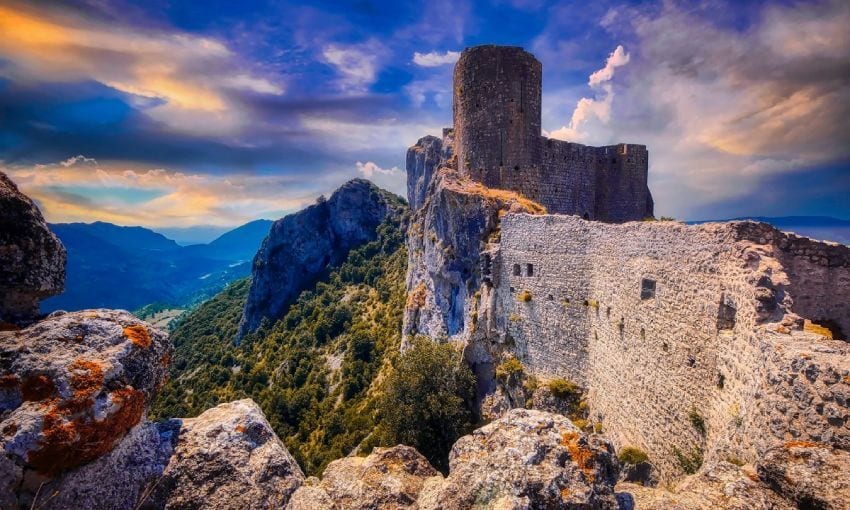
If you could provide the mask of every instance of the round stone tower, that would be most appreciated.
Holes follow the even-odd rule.
[[[468,48],[464,50],[454,69],[454,86],[453,117],[458,171],[489,187],[515,189],[522,178],[523,173],[540,167],[542,65],[533,55],[518,47],[486,45]]]

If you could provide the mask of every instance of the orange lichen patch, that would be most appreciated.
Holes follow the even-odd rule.
[[[570,490],[567,488],[562,488],[560,492],[562,500],[566,501],[569,499],[570,495]]]
[[[240,424],[235,427],[236,432],[243,433],[245,433],[246,429],[245,426]]]
[[[75,467],[95,459],[110,451],[116,442],[141,420],[144,410],[144,393],[132,388],[123,388],[110,393],[110,397],[117,410],[102,420],[95,420],[90,411],[74,417],[56,406],[44,416],[41,438],[38,449],[29,453],[27,458],[28,464],[40,472],[50,475]]]
[[[844,383],[849,384],[850,384],[850,375],[847,376],[843,376],[842,380],[843,378]]]
[[[408,309],[420,309],[425,305],[427,294],[427,288],[424,282],[420,282],[408,295],[406,305]]]
[[[819,324],[815,323],[810,320],[806,319],[804,322],[804,330],[810,332],[817,334],[824,337],[828,339],[833,339],[833,334],[830,329]]]
[[[104,380],[103,369],[99,362],[77,358],[68,368],[71,375],[70,384],[74,391],[74,399],[88,399],[102,389]]]
[[[760,478],[756,470],[749,466],[745,466],[740,469],[751,481],[755,482],[759,482]]]
[[[501,208],[513,210],[513,205],[519,206],[522,212],[538,215],[547,214],[546,208],[540,204],[521,195],[513,191],[494,188],[489,188],[480,183],[463,178],[452,172],[446,171],[445,175],[450,178],[445,179],[445,187],[449,190],[465,194],[477,195],[493,201],[499,202],[502,206]]]
[[[5,374],[0,377],[0,389],[12,389],[17,387],[19,383],[19,377],[15,374]]]
[[[164,366],[169,366],[172,360],[172,357],[170,352],[166,352],[159,360],[161,365]]]
[[[148,348],[151,344],[151,335],[147,328],[141,325],[133,325],[124,328],[123,335],[131,341],[135,345],[141,348]]]
[[[576,463],[591,483],[595,478],[593,471],[593,467],[594,454],[592,450],[580,444],[581,436],[575,432],[567,432],[562,435],[562,444],[567,447],[572,461]]]
[[[56,388],[52,380],[44,374],[28,376],[23,382],[21,386],[22,397],[24,401],[39,401],[47,399],[56,394]]]
[[[825,446],[818,443],[802,440],[793,440],[791,441],[787,441],[782,445],[787,449],[798,447],[806,448],[819,447]]]

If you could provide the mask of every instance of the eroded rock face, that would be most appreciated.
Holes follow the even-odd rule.
[[[776,491],[796,504],[796,508],[807,509],[813,508],[835,510],[847,508],[850,503],[850,454],[845,450],[833,449],[826,445],[802,441],[789,441],[771,448],[757,464],[758,475]]]
[[[172,349],[166,335],[124,311],[90,310],[72,313],[56,314],[21,331],[0,333],[0,425],[5,456],[18,467],[51,476],[94,460],[108,452],[144,417],[146,408],[156,389],[164,382]]]
[[[414,211],[421,207],[425,200],[427,190],[436,170],[440,165],[442,157],[442,140],[430,135],[419,139],[416,144],[408,149],[406,158],[407,178],[407,191],[409,206]]]
[[[152,492],[148,504],[151,508],[182,509],[261,509],[284,508],[292,494],[302,483],[304,476],[296,462],[275,434],[259,407],[250,398],[220,405],[204,412],[196,418],[182,420],[172,456]]]
[[[15,184],[0,171],[0,327],[4,323],[19,325],[27,325],[38,316],[39,300],[59,293],[64,289],[66,253],[60,241],[49,229],[39,210],[32,200],[20,192]]]
[[[341,263],[351,249],[376,238],[376,229],[389,214],[399,214],[404,209],[400,200],[363,179],[355,179],[341,186],[330,198],[275,222],[254,260],[252,285],[247,299],[237,340],[258,328],[264,318],[273,321],[280,318],[300,291],[328,268]]]
[[[495,509],[582,508],[616,509],[618,505],[613,488],[616,482],[618,469],[612,446],[600,436],[582,434],[566,417],[533,410],[513,409],[498,420],[458,440],[450,453],[450,474],[443,482],[430,481],[419,498],[420,509],[442,509],[491,508]]]
[[[381,510],[417,508],[417,499],[426,481],[433,477],[442,478],[424,457],[411,447],[399,445],[391,448],[376,448],[368,457],[348,457],[337,460],[328,465],[320,481],[314,478],[308,479],[308,483],[296,491],[289,503],[288,510],[320,510],[369,509]]]

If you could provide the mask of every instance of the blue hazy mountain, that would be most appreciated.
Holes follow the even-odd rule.
[[[42,311],[47,312],[59,309],[72,310],[103,307],[133,310],[155,302],[182,308],[197,303],[219,292],[227,283],[250,274],[253,257],[268,232],[271,221],[258,220],[239,227],[222,235],[209,244],[182,246],[161,234],[143,227],[126,227],[100,222],[88,224],[79,223],[51,224],[51,228],[64,244],[68,252],[66,286],[65,293],[42,301]]]
[[[797,234],[820,240],[831,241],[850,245],[850,221],[826,216],[796,216],[774,217],[750,216],[733,218],[726,220],[710,220],[713,221],[748,220],[760,221],[770,224],[781,230],[793,232]],[[690,223],[703,223],[706,221],[695,221]]]

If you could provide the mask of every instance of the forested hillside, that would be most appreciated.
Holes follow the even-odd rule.
[[[405,297],[404,286],[406,255],[402,223],[405,218],[393,218],[380,226],[378,239],[351,251],[346,260],[312,288],[302,292],[283,319],[273,325],[265,324],[256,332],[245,337],[239,347],[233,343],[250,281],[246,279],[236,282],[181,320],[172,333],[175,351],[171,378],[152,410],[157,417],[194,416],[214,405],[248,396],[257,401],[286,445],[308,473],[319,473],[329,461],[346,455],[367,438],[375,427],[377,394],[372,385],[399,351],[401,324]]]

